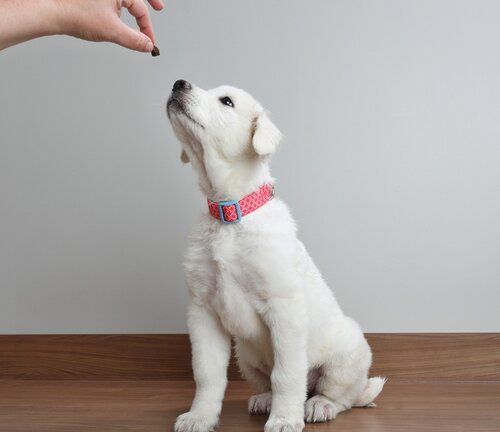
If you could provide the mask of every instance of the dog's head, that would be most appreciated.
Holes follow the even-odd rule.
[[[230,86],[223,86],[209,90],[204,90],[184,80],[177,80],[167,103],[167,113],[175,133],[182,144],[181,158],[183,162],[191,162],[200,176],[200,183],[205,193],[212,195],[240,194],[240,189],[256,187],[255,183],[264,182],[269,175],[268,168],[268,157],[275,152],[281,139],[281,133],[271,121],[267,113],[253,97],[244,91]]]

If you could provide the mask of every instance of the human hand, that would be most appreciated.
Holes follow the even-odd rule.
[[[138,51],[149,52],[153,49],[154,35],[148,8],[144,0],[0,0],[0,50],[15,44],[39,37],[58,34],[65,34],[91,41],[106,41],[115,43],[130,49]],[[140,30],[133,29],[122,22],[120,16],[122,7],[127,9],[131,15],[135,17]],[[162,0],[148,0],[149,4],[156,10],[162,10],[164,5]]]
[[[148,8],[144,0],[56,0],[58,4],[57,20],[59,29],[58,33],[70,35],[85,40],[100,42],[112,42],[133,50],[147,52],[152,52],[154,41],[154,36],[152,24]],[[122,8],[126,8],[131,15],[135,17],[140,31],[127,26],[120,18]],[[162,0],[148,0],[149,4],[156,10],[162,10],[164,6]]]

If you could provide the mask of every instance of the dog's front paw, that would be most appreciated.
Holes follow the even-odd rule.
[[[251,396],[248,402],[248,410],[249,414],[253,415],[257,415],[268,414],[271,408],[272,395],[272,391],[267,392]]]
[[[214,430],[217,424],[217,420],[215,419],[208,418],[192,412],[188,412],[179,416],[176,421],[174,428],[174,432],[209,432]]]
[[[283,417],[275,416],[271,415],[271,416],[265,425],[264,432],[301,432],[304,427],[304,421],[301,419],[294,420]]]

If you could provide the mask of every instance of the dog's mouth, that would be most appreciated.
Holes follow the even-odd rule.
[[[204,129],[205,128],[202,124],[192,117],[192,116],[182,103],[182,100],[176,97],[173,93],[167,101],[167,113],[170,119],[171,112],[175,112],[177,114],[182,114],[186,118],[192,123]]]

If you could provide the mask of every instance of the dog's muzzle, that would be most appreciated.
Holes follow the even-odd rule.
[[[173,86],[171,95],[167,103],[167,109],[168,109],[175,105],[177,109],[184,110],[182,102],[184,98],[184,94],[188,92],[188,91],[192,89],[192,85],[188,81],[180,79],[175,82]]]

